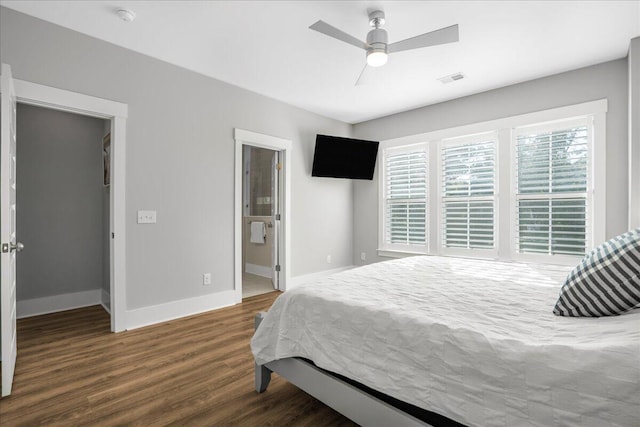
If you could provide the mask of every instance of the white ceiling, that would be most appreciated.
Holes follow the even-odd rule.
[[[288,1],[2,1],[1,5],[288,103],[325,116],[351,123],[362,121],[626,56],[630,38],[640,36],[640,1]],[[365,63],[364,51],[311,30],[307,27],[320,19],[363,40],[369,31],[367,9],[381,8],[385,11],[390,43],[458,23],[461,42],[392,54],[386,66],[376,69],[376,84],[355,87],[355,82]],[[124,23],[113,11],[122,6],[132,9],[138,16],[133,23]],[[457,72],[465,73],[465,79],[444,85],[435,79]]]

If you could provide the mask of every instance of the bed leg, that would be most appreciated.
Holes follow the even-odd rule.
[[[255,390],[259,393],[264,392],[267,388],[270,382],[271,378],[271,371],[265,366],[254,363],[255,369]],[[255,315],[254,320],[254,326],[256,330],[266,315],[266,312],[260,312]]]
[[[258,312],[254,317],[254,330],[257,330],[258,327],[266,315],[267,313],[263,311],[264,312]]]
[[[255,363],[255,388],[258,393],[264,392],[267,388],[270,382],[271,378],[271,372],[266,366]]]

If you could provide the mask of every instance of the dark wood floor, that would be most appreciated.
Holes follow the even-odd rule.
[[[140,426],[169,425],[220,426],[354,426],[352,422],[275,375],[267,391],[258,395],[253,388],[253,360],[249,345],[253,330],[253,317],[256,312],[267,309],[279,293],[275,292],[246,299],[241,305],[117,334],[109,332],[109,316],[98,306],[18,320],[18,356],[12,396],[0,400],[0,423],[1,427],[42,425],[85,426],[135,425]]]

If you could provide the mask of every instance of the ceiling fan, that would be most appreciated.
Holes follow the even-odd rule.
[[[386,64],[389,54],[397,52],[455,42],[459,41],[458,25],[453,25],[389,44],[387,31],[381,28],[385,22],[385,13],[380,10],[375,10],[369,13],[369,25],[374,28],[367,34],[366,42],[360,40],[355,37],[320,20],[312,24],[309,28],[362,49],[366,50],[366,58],[367,62],[356,83],[357,86],[363,82],[365,73],[368,67],[379,67]]]

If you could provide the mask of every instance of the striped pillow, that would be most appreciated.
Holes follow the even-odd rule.
[[[594,317],[618,315],[640,306],[640,227],[616,237],[593,249],[568,275],[561,289],[559,298],[553,310],[554,315],[578,317]]]

